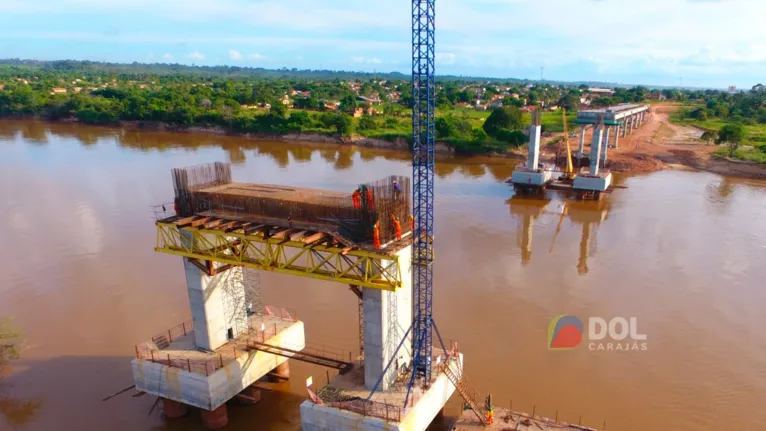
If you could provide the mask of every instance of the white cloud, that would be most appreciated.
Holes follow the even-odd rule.
[[[356,56],[351,58],[352,63],[363,64],[381,64],[384,62],[383,61],[377,58],[369,58],[361,56]]]
[[[248,58],[252,60],[262,60],[266,57],[259,53],[254,53],[249,55],[248,54]]]
[[[546,75],[552,79],[582,79],[590,76],[573,76],[578,65],[588,73],[635,75],[635,65],[641,65],[644,73],[671,75],[685,73],[722,74],[728,66],[736,66],[734,79],[742,73],[753,77],[766,75],[766,50],[761,49],[763,34],[761,18],[766,12],[764,0],[642,0],[641,8],[633,8],[626,14],[625,1],[611,0],[439,0],[436,9],[438,65],[451,71],[468,69],[506,76],[522,69],[533,70],[545,65]],[[348,0],[332,0],[318,8],[315,0],[120,0],[42,0],[35,2],[16,0],[0,0],[0,13],[6,15],[54,17],[131,16],[149,8],[158,19],[171,19],[177,24],[171,33],[142,27],[138,22],[129,25],[114,21],[80,30],[73,24],[60,33],[37,28],[0,30],[1,39],[84,40],[124,44],[137,43],[186,44],[208,51],[216,44],[241,47],[243,59],[255,59],[243,52],[258,50],[274,61],[320,53],[329,57],[327,61],[338,65],[407,63],[409,56],[409,2],[352,2]],[[238,36],[233,30],[238,25],[255,29],[251,37]],[[539,19],[516,20],[508,26],[508,16],[543,17]],[[598,10],[597,30],[592,26],[594,7]],[[120,32],[108,33],[100,29],[118,27]],[[710,17],[715,17],[715,31],[710,30]],[[282,52],[267,50],[270,46],[279,46]]]
[[[173,55],[169,53],[166,53],[162,55],[162,58],[165,60],[173,60]]]
[[[451,52],[437,52],[435,55],[435,59],[437,63],[446,65],[450,65],[455,64],[456,60],[456,54]]]
[[[199,61],[205,60],[206,56],[196,51],[186,55],[186,57],[192,60]]]
[[[231,60],[238,61],[242,60],[243,58],[242,54],[239,51],[235,50],[229,50],[229,57]]]

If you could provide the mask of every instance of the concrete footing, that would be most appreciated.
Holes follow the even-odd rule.
[[[416,385],[411,394],[408,406],[402,407],[407,390],[407,382],[394,384],[388,391],[377,391],[371,400],[373,404],[353,408],[351,403],[316,403],[309,399],[300,405],[302,431],[357,431],[364,430],[377,431],[381,430],[398,431],[425,431],[438,416],[449,399],[455,391],[454,385],[444,373],[437,373],[430,387],[424,390],[421,385]],[[350,374],[336,376],[329,384],[333,388],[342,390],[346,396],[357,396],[364,400],[370,392],[363,385],[362,376],[355,377],[353,370]],[[461,360],[452,362],[450,367],[455,375],[462,375],[462,355]]]
[[[172,419],[181,417],[185,416],[188,412],[188,405],[183,403],[165,398],[162,399],[163,407],[163,412],[166,418]]]
[[[226,404],[224,404],[214,410],[201,410],[201,416],[203,424],[207,429],[216,430],[225,427],[228,423],[228,417],[227,408]]]
[[[289,380],[290,376],[289,363],[286,361],[278,366],[268,374],[268,381],[272,383],[277,383]]]
[[[234,398],[241,404],[248,405],[252,405],[258,403],[261,399],[261,389],[254,386],[249,386]]]

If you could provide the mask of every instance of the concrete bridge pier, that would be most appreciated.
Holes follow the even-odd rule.
[[[412,321],[412,297],[411,272],[412,246],[407,246],[396,253],[399,258],[399,264],[402,277],[402,287],[393,292],[378,289],[364,288],[362,292],[363,312],[364,349],[364,384],[367,389],[372,390],[378,381]],[[395,380],[402,368],[409,365],[412,355],[412,335],[410,332],[409,339],[403,343],[392,366],[385,374],[378,389],[385,392]]]
[[[580,128],[580,134],[579,147],[577,155],[577,159],[578,163],[577,168],[581,167],[581,162],[584,149],[585,135],[585,125],[581,125]]]
[[[602,144],[601,146],[602,150],[601,152],[602,166],[606,168],[607,156],[607,151],[609,144],[609,142],[611,126],[606,126],[605,129],[604,139]]]
[[[620,134],[624,132],[624,128],[620,127],[622,126],[617,125],[616,128],[616,132],[614,138],[614,148],[617,149],[618,147],[618,143],[620,135]]]

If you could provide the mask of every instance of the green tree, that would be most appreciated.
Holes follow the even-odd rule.
[[[561,97],[558,102],[559,106],[564,109],[568,111],[572,111],[576,110],[579,106],[579,97],[570,93]]]
[[[276,117],[282,118],[286,117],[288,110],[287,105],[283,104],[281,100],[276,99],[271,102],[270,114]]]
[[[361,130],[373,130],[377,128],[378,126],[377,122],[373,117],[369,116],[363,116],[363,117],[359,119],[358,129]]]
[[[473,130],[471,134],[472,139],[477,142],[482,142],[487,140],[489,136],[488,135],[484,130],[478,128]]]
[[[352,95],[348,95],[341,99],[339,110],[345,113],[349,114],[353,114],[357,107],[357,101],[355,96]]]
[[[508,106],[504,106],[499,108],[495,108],[483,124],[483,129],[489,136],[496,137],[501,129],[518,130],[523,127],[521,111],[517,108]]]
[[[508,144],[513,147],[518,147],[522,145],[527,142],[527,137],[522,131],[518,130],[501,129],[498,133],[496,138],[500,141]]]
[[[729,151],[729,157],[733,157],[745,137],[745,131],[742,124],[735,123],[723,126],[719,132],[716,142],[718,145],[727,144]]]

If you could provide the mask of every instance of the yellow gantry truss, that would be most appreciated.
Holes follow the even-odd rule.
[[[197,216],[183,219],[173,218],[156,222],[157,228],[157,244],[156,251],[205,261],[251,268],[336,282],[343,284],[392,291],[402,287],[402,275],[398,256],[348,247],[334,241],[330,234],[308,230],[290,229],[223,219]]]

